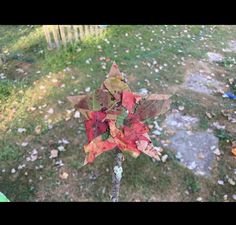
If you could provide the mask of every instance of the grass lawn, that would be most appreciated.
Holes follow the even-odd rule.
[[[82,167],[85,155],[82,148],[86,141],[82,118],[74,118],[73,106],[65,98],[70,95],[83,94],[88,86],[92,90],[99,87],[108,72],[113,61],[117,63],[121,71],[127,74],[130,87],[134,92],[146,87],[151,93],[163,93],[172,95],[172,110],[184,105],[184,113],[200,118],[200,130],[207,130],[212,122],[219,121],[223,123],[229,123],[226,118],[222,116],[221,109],[236,109],[235,100],[223,99],[219,94],[205,99],[200,94],[180,88],[185,79],[187,65],[197,66],[197,61],[208,62],[207,52],[215,52],[223,54],[225,58],[223,62],[211,66],[220,73],[216,73],[218,80],[228,84],[230,78],[235,78],[235,52],[223,52],[228,42],[235,39],[236,31],[236,26],[165,25],[153,26],[111,26],[98,37],[90,37],[82,43],[78,42],[56,50],[48,50],[44,36],[42,26],[0,26],[0,49],[6,56],[6,63],[0,66],[0,72],[7,78],[0,80],[0,190],[12,201],[109,201],[109,194],[111,187],[111,171],[113,167],[114,152],[108,152],[98,157],[93,165]],[[235,124],[228,125],[233,129],[222,131],[215,131],[220,141],[220,149],[224,153],[221,159],[215,165],[212,177],[208,178],[197,176],[180,164],[169,149],[164,147],[164,151],[169,157],[166,163],[152,161],[149,157],[142,155],[136,159],[127,155],[124,164],[124,171],[121,185],[120,196],[120,201],[195,201],[200,197],[205,201],[223,201],[228,195],[228,201],[234,201],[231,196],[236,194],[234,186],[225,181],[225,185],[218,185],[217,180],[226,180],[227,176],[235,179],[234,171],[236,162],[231,153],[231,142],[236,138]],[[58,147],[63,139],[70,143],[65,145],[65,151],[60,152],[58,159],[65,165],[59,168],[55,164],[57,160],[50,159],[50,150]],[[37,150],[37,158],[34,162],[28,160],[33,150]],[[62,172],[66,172],[70,175],[64,180],[59,177]],[[211,121],[206,115],[208,111],[215,115]],[[229,84],[232,91],[236,90],[235,86]],[[24,132],[19,132],[19,128],[25,128]],[[159,122],[163,121],[165,117],[161,116]],[[226,76],[220,76],[221,71]]]

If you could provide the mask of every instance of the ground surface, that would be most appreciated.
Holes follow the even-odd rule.
[[[0,26],[0,46],[2,58],[0,67],[0,190],[13,201],[108,201],[111,188],[111,172],[114,156],[113,152],[108,152],[98,157],[93,165],[82,167],[84,157],[83,146],[86,142],[82,118],[77,118],[76,113],[66,97],[70,95],[82,94],[98,87],[105,77],[114,59],[122,71],[127,74],[129,84],[133,91],[171,94],[172,104],[169,112],[155,121],[147,121],[154,144],[163,147],[164,153],[169,156],[165,162],[155,162],[143,155],[136,159],[126,156],[120,195],[120,201],[236,201],[236,160],[231,153],[232,142],[236,140],[236,101],[221,97],[226,90],[236,93],[235,61],[236,37],[236,26],[111,26],[98,38],[89,38],[83,43],[77,43],[56,51],[47,50],[41,26]],[[58,157],[53,160],[50,156],[52,149],[60,149]]]

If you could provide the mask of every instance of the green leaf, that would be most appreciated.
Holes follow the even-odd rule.
[[[158,146],[158,142],[156,138],[150,138],[154,146]]]
[[[8,198],[7,200],[7,198],[4,194],[0,192],[0,202],[10,202]]]
[[[108,139],[110,136],[110,134],[107,130],[107,132],[102,134],[101,137],[102,135],[102,139],[103,141]]]
[[[121,114],[117,116],[116,127],[118,128],[124,125],[124,121],[126,118],[128,114],[127,110],[123,107],[122,108],[122,113]]]
[[[117,96],[123,92],[121,91],[131,91],[128,85],[123,81],[116,77],[110,77],[104,81],[104,85],[108,90],[114,97],[119,97]]]

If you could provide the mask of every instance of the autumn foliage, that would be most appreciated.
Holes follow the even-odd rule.
[[[142,153],[159,160],[161,153],[159,148],[154,147],[148,134],[149,130],[148,126],[143,122],[145,119],[152,118],[164,113],[169,109],[170,103],[170,95],[164,95],[152,94],[148,96],[142,96],[132,92],[121,74],[117,65],[113,64],[107,78],[100,87],[89,95],[75,96],[67,97],[81,113],[85,118],[85,127],[88,140],[88,144],[83,147],[87,155],[84,164],[92,163],[96,157],[102,153],[113,149],[117,147],[122,151],[129,152],[132,156],[137,157]]]

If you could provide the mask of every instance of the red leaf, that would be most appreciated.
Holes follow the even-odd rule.
[[[123,91],[122,94],[122,104],[129,112],[133,112],[135,104],[139,102],[138,101],[142,100],[141,99],[141,96],[138,95],[128,91]]]
[[[97,112],[90,112],[89,115],[89,119],[85,121],[86,135],[87,133],[88,142],[90,142],[95,138],[101,134],[105,133],[107,131],[108,125],[106,121],[103,121],[106,116],[106,113],[99,111]]]
[[[103,141],[101,136],[98,136],[87,145],[84,146],[84,149],[87,154],[88,152],[88,154],[85,159],[84,165],[88,163],[92,163],[96,157],[104,152],[111,150],[116,147],[116,144],[112,138],[108,138],[107,140]]]
[[[148,143],[147,141],[143,140],[138,140],[136,141],[137,147],[138,149],[145,154],[153,158],[154,158],[159,161],[160,159],[161,152],[160,150],[161,148],[154,147],[152,143]]]
[[[77,96],[68,96],[67,98],[74,106],[78,104],[80,101],[86,97],[86,95],[81,95]]]
[[[111,67],[110,72],[109,71],[108,77],[116,76],[120,78],[121,79],[122,79],[122,75],[117,64],[115,63],[113,63]]]
[[[141,122],[140,121],[139,115],[135,114],[129,113],[126,119],[125,120],[125,124],[128,126],[132,126],[130,125],[137,122]]]
[[[109,121],[109,123],[110,133],[117,145],[120,150],[124,151],[128,151],[135,157],[139,156],[141,152],[137,149],[137,146],[135,142],[136,141],[140,139],[143,140],[149,140],[144,136],[143,136],[140,134],[136,134],[132,133],[135,132],[130,128],[126,127],[126,129],[124,132],[118,129],[115,125],[116,121]],[[139,133],[140,131],[143,135],[144,130],[140,128],[138,131]]]
[[[134,113],[137,115],[139,115],[141,120],[144,120],[148,118],[153,118],[164,113],[169,110],[170,104],[170,102],[169,95],[162,95],[152,94],[146,99],[141,101],[137,108],[136,112]]]

